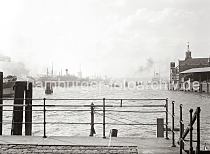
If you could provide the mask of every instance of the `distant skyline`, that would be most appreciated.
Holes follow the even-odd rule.
[[[6,62],[0,62],[0,68],[12,71],[22,68],[26,73],[35,74],[46,73],[47,66],[50,69],[53,62],[55,71],[59,72],[62,67],[64,74],[66,67],[69,72],[75,74],[80,70],[80,65],[84,75],[105,75],[113,77],[152,77],[155,71],[160,72],[163,77],[169,75],[169,65],[170,61],[178,62],[178,59],[184,59],[187,48],[187,42],[190,42],[190,48],[193,57],[210,57],[210,0],[204,0],[200,1],[194,0],[38,0],[34,1],[30,0],[0,0],[0,57],[7,58]],[[11,57],[11,64],[9,61]]]

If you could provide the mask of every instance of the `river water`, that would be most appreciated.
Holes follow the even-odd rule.
[[[158,90],[146,89],[142,90],[136,89],[114,88],[105,87],[101,88],[94,88],[88,87],[84,88],[79,87],[75,88],[58,88],[54,89],[54,93],[51,95],[44,95],[44,89],[40,88],[33,88],[33,98],[81,98],[95,98],[93,99],[111,98],[169,98],[169,111],[171,114],[171,101],[175,100],[175,127],[179,128],[179,105],[183,103],[183,118],[186,127],[189,121],[189,109],[191,108],[196,109],[196,107],[201,107],[201,135],[202,143],[210,144],[210,95],[206,94],[163,90]],[[106,122],[123,124],[130,123],[146,123],[155,124],[157,118],[165,118],[165,113],[136,113],[114,112],[106,112]],[[59,124],[47,124],[47,136],[89,136],[90,132],[90,125]],[[136,126],[116,125],[106,125],[106,136],[108,136],[111,129],[118,129],[118,136],[128,136],[151,137],[156,137],[156,125],[148,126],[140,125]],[[79,122],[90,123],[90,111],[83,112],[53,111],[47,111],[47,115],[46,122],[62,122],[77,123]],[[92,102],[96,105],[102,105],[102,101],[52,101],[48,100],[45,104],[76,105],[80,104],[83,105],[90,105]],[[12,117],[12,113],[8,111],[4,113],[4,120],[5,124],[3,130],[3,135],[10,135]],[[164,105],[166,101],[124,101],[123,105],[159,104]],[[162,111],[166,108],[122,108],[118,107],[113,110],[122,111],[128,110],[143,111]],[[33,124],[33,136],[43,136],[43,124]],[[43,111],[35,111],[33,114],[33,122],[39,123],[43,122]],[[95,118],[95,122],[102,123],[102,112],[96,110]],[[102,137],[102,125],[95,125],[96,136]],[[106,105],[119,105],[120,101],[107,101]],[[90,109],[88,108],[67,108],[56,108],[57,109]],[[33,104],[43,104],[43,101],[34,101]],[[14,101],[4,101],[4,104],[12,104]],[[169,127],[171,127],[171,116],[169,113]],[[12,107],[6,107],[3,109],[12,109]],[[37,110],[42,108],[34,107],[33,109]],[[177,132],[176,137],[177,139],[179,137]],[[49,110],[55,108],[46,108]],[[193,132],[197,132],[195,128]],[[171,133],[169,133],[169,137],[171,137]]]

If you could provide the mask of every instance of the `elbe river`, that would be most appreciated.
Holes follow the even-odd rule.
[[[168,98],[169,106],[169,127],[171,127],[171,104],[172,100],[175,101],[175,128],[179,128],[179,105],[183,103],[183,117],[186,128],[189,122],[189,109],[191,108],[195,111],[197,106],[201,108],[201,140],[202,144],[206,143],[210,146],[210,96],[209,94],[178,91],[144,89],[145,90],[132,88],[128,89],[124,88],[112,88],[103,86],[99,88],[95,87],[85,87],[63,88],[55,88],[53,95],[45,95],[43,88],[33,88],[33,98],[48,98],[57,99],[82,98],[100,99],[104,98],[108,99],[117,98],[121,99],[146,98],[152,99],[155,98]],[[106,122],[119,124],[121,125],[106,124],[106,136],[109,136],[110,129],[118,129],[118,136],[143,137],[148,138],[156,137],[156,125],[124,125],[127,124],[156,124],[157,118],[165,118],[165,113],[144,113],[147,111],[164,111],[165,107],[159,108],[152,108],[117,107],[113,108],[107,108],[107,110],[115,110],[112,112],[106,112]],[[89,110],[91,107],[76,108],[78,107],[56,107],[58,108],[47,107],[46,122],[48,123],[46,126],[46,136],[89,136],[90,132],[90,124],[83,125],[85,124],[78,125],[74,124],[62,124],[65,123],[90,123],[90,111],[48,111],[51,110],[65,110],[69,109],[74,110]],[[43,111],[33,111],[33,122],[42,124],[33,124],[33,136],[43,136]],[[47,100],[45,104],[62,105],[90,105],[92,102],[96,105],[102,105],[102,100],[96,101],[86,100],[88,101],[80,101],[72,100],[74,101],[62,100]],[[4,123],[3,132],[4,135],[10,135],[11,131],[12,112],[6,111],[5,110],[3,119]],[[123,105],[151,105],[156,104],[164,105],[166,101],[154,101],[123,101]],[[95,136],[102,137],[102,124],[97,124],[94,126],[96,132]],[[95,111],[95,123],[102,123],[102,111]],[[120,105],[120,101],[106,101],[106,105]],[[33,101],[33,104],[43,104],[43,101]],[[13,104],[13,101],[4,101],[4,104]],[[42,107],[33,107],[34,110],[44,109]],[[139,113],[127,112],[122,111],[139,111]],[[96,106],[95,110],[101,110],[102,108]],[[47,122],[55,122],[61,124],[50,124]],[[195,124],[193,132],[196,133],[196,123]],[[179,138],[179,132],[176,133],[176,138]],[[4,109],[12,109],[12,107],[4,107]],[[169,138],[171,138],[171,134],[169,131]],[[195,133],[194,138],[196,141],[196,135]]]

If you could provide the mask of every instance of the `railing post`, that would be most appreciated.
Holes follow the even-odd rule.
[[[200,110],[201,112],[200,107],[197,107],[197,141],[196,154],[199,154],[200,152]]]
[[[95,134],[94,123],[94,103],[91,103],[91,122],[90,126],[91,124],[90,135],[88,136],[93,136]]]
[[[122,102],[123,100],[121,98],[120,107],[122,107]]]
[[[182,104],[180,104],[180,139],[179,140],[180,144],[179,142],[180,146],[180,154],[182,154],[183,144],[182,134],[183,132],[183,125],[182,112]]]
[[[174,110],[174,101],[172,101],[172,147],[176,147],[175,142],[175,138],[174,125],[174,119],[175,115]]]
[[[190,125],[189,123],[190,131],[190,143],[189,154],[193,154],[193,140],[192,142],[193,138],[193,130],[192,117],[193,109],[190,109],[189,113],[190,111]]]
[[[168,137],[168,98],[166,98],[166,139],[170,139]]]
[[[103,138],[106,138],[105,131],[105,98],[103,98]]]
[[[43,108],[43,114],[44,120],[43,124],[44,128],[44,133],[43,138],[47,138],[46,133],[46,98],[43,98],[43,103],[44,101]]]

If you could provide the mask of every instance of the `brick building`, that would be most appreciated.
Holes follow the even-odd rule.
[[[171,84],[178,84],[178,88],[180,89],[182,85],[183,82],[189,80],[190,77],[191,81],[204,81],[208,82],[210,78],[209,72],[210,68],[210,57],[208,58],[192,58],[191,53],[189,46],[189,44],[188,42],[186,55],[184,60],[179,60],[178,62],[178,66],[175,65],[175,62],[171,62],[170,67],[170,89],[174,89],[174,87],[171,87]],[[200,68],[206,68],[204,69],[198,69]]]

